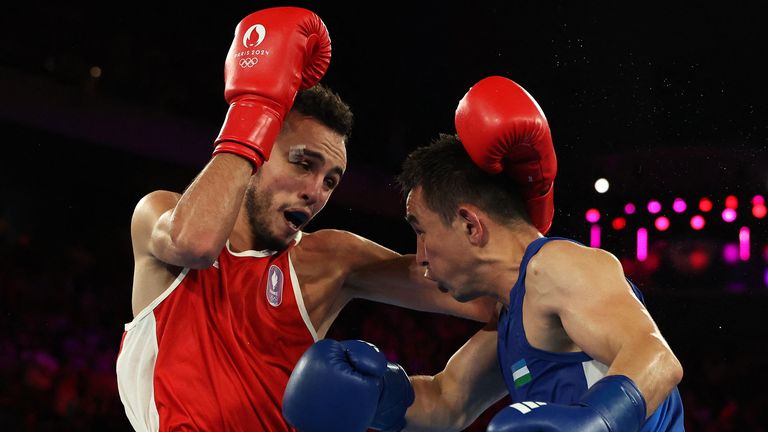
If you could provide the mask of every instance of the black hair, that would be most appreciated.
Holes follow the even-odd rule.
[[[342,100],[340,96],[325,85],[319,83],[312,87],[298,92],[293,105],[291,109],[312,117],[318,120],[331,129],[343,136],[346,144],[351,136],[354,119],[350,106]]]
[[[428,208],[438,214],[448,226],[454,219],[456,210],[460,204],[467,203],[475,205],[487,212],[497,222],[508,225],[523,221],[531,223],[522,199],[512,179],[503,174],[494,175],[481,170],[472,160],[456,135],[441,134],[428,145],[418,148],[410,153],[403,164],[403,169],[396,179],[405,198],[417,185],[422,187],[424,199]]]

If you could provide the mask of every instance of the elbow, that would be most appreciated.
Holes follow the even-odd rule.
[[[198,235],[192,236],[178,235],[171,238],[172,246],[183,266],[197,269],[208,268],[214,263],[222,249],[223,245],[219,245],[215,242],[207,239],[203,236]]]
[[[654,364],[657,371],[656,379],[660,389],[664,389],[666,394],[671,391],[682,381],[683,375],[683,368],[680,362],[672,351],[668,349],[666,349],[660,352]]]
[[[672,387],[677,386],[681,382],[684,375],[684,370],[681,363],[674,354],[670,353],[671,359],[669,363],[669,377],[670,383]]]

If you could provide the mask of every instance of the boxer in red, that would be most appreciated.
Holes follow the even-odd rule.
[[[302,353],[325,335],[337,315],[351,299],[360,298],[486,322],[492,315],[491,302],[461,303],[441,294],[434,283],[423,278],[415,260],[351,233],[337,230],[301,231],[324,206],[342,178],[347,164],[346,147],[354,118],[348,106],[333,91],[318,83],[326,72],[331,56],[330,36],[319,16],[303,8],[279,7],[257,11],[239,22],[225,65],[225,98],[230,106],[210,160],[183,193],[155,191],[142,198],[135,207],[131,227],[135,264],[132,301],[134,318],[125,328],[117,363],[118,388],[128,417],[136,431],[291,431],[280,410],[287,380]]]

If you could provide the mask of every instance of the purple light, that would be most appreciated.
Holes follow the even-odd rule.
[[[625,214],[630,215],[635,213],[636,209],[635,205],[632,203],[627,203],[624,208],[624,210]]]
[[[643,228],[639,228],[637,232],[637,249],[636,254],[638,261],[646,261],[648,254],[648,236],[647,229]]]
[[[661,206],[660,202],[655,200],[650,200],[647,206],[648,211],[652,214],[655,214],[661,211]]]
[[[738,246],[734,243],[729,243],[724,245],[722,252],[722,257],[726,263],[733,264],[737,262],[739,258],[739,251]]]
[[[726,287],[725,287],[727,292],[732,293],[742,293],[746,291],[746,285],[744,282],[736,281],[731,281],[727,283]]]
[[[742,261],[748,261],[750,257],[750,231],[748,227],[742,227],[739,232],[739,256]]]
[[[691,226],[694,230],[700,230],[704,228],[705,224],[705,219],[700,215],[696,215],[691,218],[690,224]]]
[[[722,213],[722,218],[724,221],[729,223],[734,221],[735,220],[737,215],[736,211],[732,208],[725,208]]]
[[[587,221],[591,223],[595,223],[599,221],[600,217],[600,214],[598,210],[594,208],[588,209],[585,216]]]
[[[768,288],[768,268],[766,268],[764,272],[764,283],[767,288]]]
[[[591,227],[590,232],[590,246],[595,248],[599,248],[601,243],[601,230],[599,225],[595,224],[594,223]]]
[[[676,198],[673,203],[673,210],[678,213],[682,213],[686,210],[687,206],[686,202],[682,199],[680,198]]]

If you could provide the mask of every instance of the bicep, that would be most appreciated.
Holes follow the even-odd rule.
[[[546,301],[558,316],[568,337],[585,352],[594,358],[610,366],[619,352],[629,344],[639,341],[644,341],[647,336],[659,332],[646,308],[635,295],[625,277],[620,263],[611,255],[603,251],[591,251],[586,258],[576,257],[571,264],[561,265],[554,278],[548,281],[555,287],[547,295]],[[560,260],[561,264],[567,260]]]
[[[597,276],[596,282],[588,287],[576,287],[584,294],[590,290],[589,295],[571,296],[569,306],[563,309],[560,315],[563,326],[569,336],[587,354],[609,366],[607,375],[624,375],[633,380],[646,400],[648,413],[653,412],[682,377],[682,367],[647,310],[642,303],[634,294],[621,269],[620,263],[594,266],[590,274]]]

